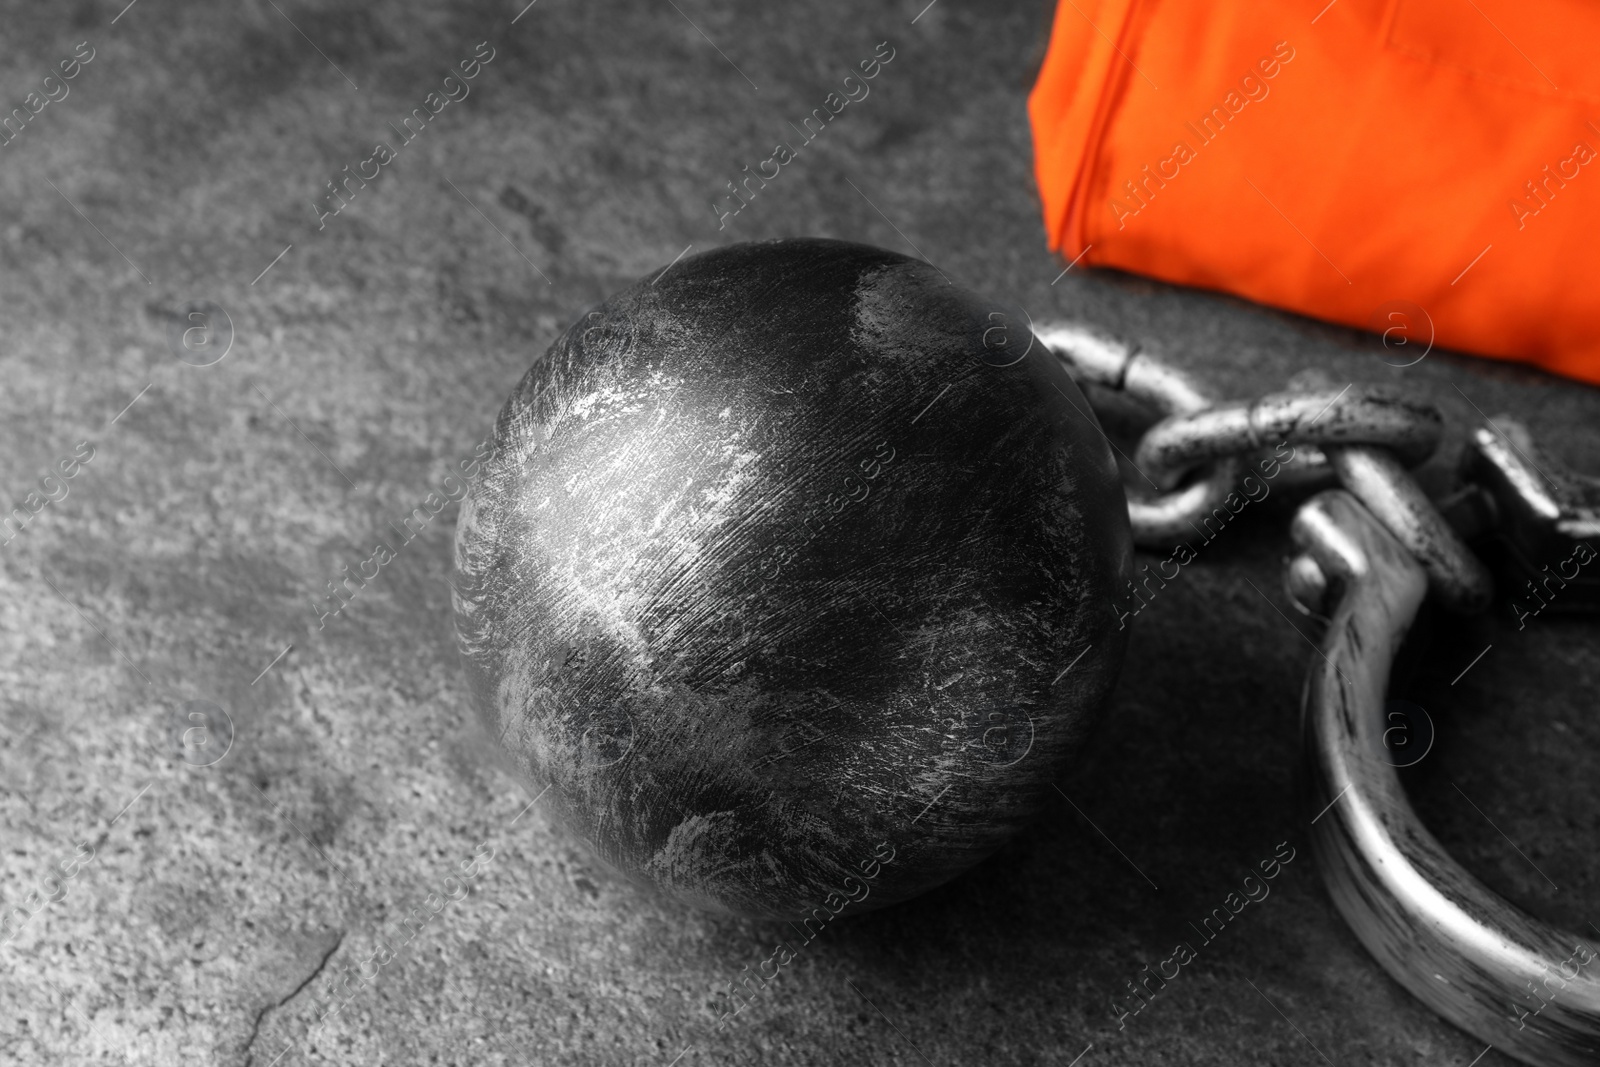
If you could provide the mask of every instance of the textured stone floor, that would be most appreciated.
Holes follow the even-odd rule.
[[[1396,383],[1437,400],[1459,431],[1485,411],[1518,414],[1574,466],[1600,472],[1600,399],[1594,390],[1439,352],[1402,371],[1360,336],[1213,296],[1060,267],[1043,248],[1023,105],[1049,20],[1043,3],[924,2],[648,3],[400,2],[80,0],[0,6],[0,103],[10,110],[86,40],[93,59],[0,155],[0,493],[40,511],[0,552],[0,904],[33,913],[0,951],[0,1063],[451,1064],[1068,1064],[1197,1064],[1468,1064],[1483,1046],[1430,1014],[1378,971],[1332,912],[1310,862],[1294,800],[1298,694],[1310,647],[1247,578],[1278,603],[1287,509],[1271,504],[1246,517],[1141,614],[1109,721],[1063,789],[1071,799],[986,864],[928,897],[830,929],[725,1032],[714,1032],[713,993],[770,954],[782,930],[700,914],[617,883],[544,819],[532,796],[485,754],[452,642],[447,581],[454,504],[442,508],[345,610],[319,627],[314,603],[468,456],[527,364],[592,302],[686,250],[786,234],[837,235],[927,256],[961,283],[1161,345],[1227,395],[1255,394],[1314,366],[1342,380]],[[1474,872],[1527,909],[1575,928],[1600,918],[1596,624],[1543,619],[1519,633],[1505,608],[1468,623],[1439,622],[1428,665],[1400,683],[1441,724],[1439,744],[1410,780],[1427,823]],[[1299,850],[1272,890],[1120,1031],[1108,1003],[1283,842]],[[720,230],[716,199],[885,40],[894,51],[870,89]],[[409,144],[391,131],[486,40],[493,57]],[[370,158],[378,140],[395,148],[378,177],[329,217],[327,181]],[[194,767],[174,756],[174,733],[206,726],[216,762]],[[199,301],[213,332],[182,336]],[[320,1003],[348,1001],[319,1027]]]

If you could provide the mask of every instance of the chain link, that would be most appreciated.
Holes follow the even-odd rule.
[[[1039,339],[1062,360],[1071,376],[1082,385],[1093,384],[1119,392],[1167,416],[1192,415],[1213,406],[1214,400],[1191,376],[1155,357],[1083,325],[1068,323],[1034,328]],[[1186,487],[1145,497],[1137,489],[1128,493],[1129,516],[1136,544],[1150,548],[1170,548],[1193,536],[1199,523],[1219,509],[1241,479],[1241,461],[1226,456],[1203,467]],[[1152,489],[1160,489],[1152,479],[1145,478]]]
[[[1444,421],[1436,407],[1369,386],[1276,392],[1248,400],[1217,402],[1186,373],[1149,353],[1077,323],[1036,326],[1035,333],[1080,384],[1112,389],[1155,409],[1164,417],[1146,430],[1128,463],[1157,493],[1149,497],[1135,487],[1128,492],[1129,518],[1136,545],[1159,550],[1187,541],[1208,519],[1225,524],[1237,510],[1250,462],[1271,447],[1293,446],[1293,485],[1301,490],[1336,482],[1360,500],[1377,520],[1422,563],[1432,592],[1447,608],[1466,613],[1481,611],[1492,601],[1493,585],[1490,574],[1406,470],[1431,457],[1441,438]],[[1312,564],[1296,560],[1287,579],[1291,595],[1310,611],[1319,606],[1328,585]]]
[[[1296,446],[1376,445],[1391,449],[1412,467],[1431,456],[1442,434],[1442,419],[1435,408],[1403,399],[1377,389],[1352,385],[1340,390],[1315,390],[1272,393],[1250,400],[1217,404],[1198,412],[1165,418],[1145,432],[1133,458],[1143,472],[1169,487],[1196,463],[1286,442]]]

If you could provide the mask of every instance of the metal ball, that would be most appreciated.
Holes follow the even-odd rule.
[[[795,919],[860,911],[903,900],[951,879],[999,847],[1053,800],[1053,783],[1099,719],[1126,647],[1113,605],[1132,571],[1127,510],[1111,451],[1082,394],[1016,308],[973,296],[922,261],[847,242],[807,239],[730,246],[687,259],[619,294],[575,322],[527,372],[496,420],[493,451],[463,505],[456,536],[455,608],[458,633],[481,721],[558,821],[625,876],[705,908],[752,917]]]

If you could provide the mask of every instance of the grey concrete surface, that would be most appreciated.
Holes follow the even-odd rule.
[[[394,3],[82,1],[0,7],[0,104],[14,108],[86,40],[94,57],[0,154],[0,491],[40,510],[0,551],[0,903],[30,915],[0,952],[0,1062],[23,1064],[1064,1064],[1463,1064],[1484,1050],[1389,982],[1332,913],[1307,854],[1295,797],[1299,689],[1310,646],[1280,610],[1288,508],[1273,500],[1218,540],[1140,616],[1110,715],[1050,815],[975,871],[922,899],[832,927],[721,1032],[714,998],[786,936],[781,928],[708,916],[619,884],[545,820],[535,799],[487,755],[452,642],[447,581],[454,504],[440,509],[343,611],[317,625],[327,583],[356,565],[469,454],[525,367],[587,306],[686,249],[788,234],[836,235],[927,256],[960,283],[1161,345],[1226,395],[1252,395],[1315,367],[1341,380],[1394,383],[1436,400],[1459,435],[1485,412],[1517,414],[1574,467],[1600,472],[1600,398],[1589,388],[1442,352],[1398,370],[1368,338],[1220,297],[1060,267],[1043,246],[1023,106],[1050,19],[1047,3],[890,3]],[[1473,621],[1435,620],[1429,657],[1398,686],[1434,716],[1441,738],[1409,782],[1429,827],[1483,880],[1532,912],[1578,930],[1600,920],[1596,623],[1542,618],[1520,632],[1505,608]],[[1282,842],[1299,850],[1272,888],[1122,1029],[1109,1005]],[[711,204],[885,40],[896,50],[871,87],[723,229]],[[317,220],[327,181],[356,164],[486,39],[495,57],[338,215]],[[232,323],[226,358],[197,367],[229,334],[222,320],[175,346],[193,301],[214,301]],[[207,726],[210,743],[200,767],[175,757],[174,732]],[[40,481],[83,441],[94,449],[72,478]],[[190,701],[216,704],[232,727],[188,718]]]

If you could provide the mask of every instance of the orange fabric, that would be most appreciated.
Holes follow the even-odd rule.
[[[1385,311],[1407,301],[1425,311],[1440,346],[1525,362],[1600,385],[1600,5],[1585,0],[1224,0],[1060,0],[1046,59],[1029,101],[1038,179],[1051,246],[1065,257],[1223,291],[1367,330],[1401,322]],[[1406,315],[1410,341],[1426,341],[1427,327]]]

